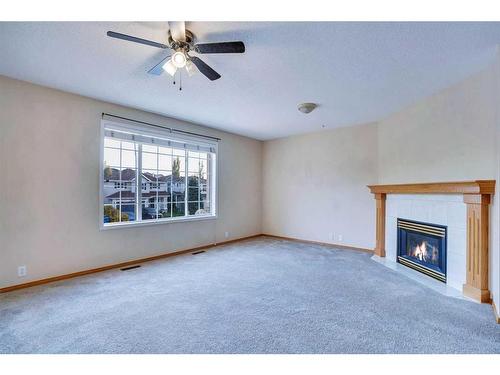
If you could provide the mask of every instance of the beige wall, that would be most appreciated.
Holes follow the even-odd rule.
[[[247,138],[131,109],[14,80],[0,76],[0,210],[0,287],[178,250],[225,240],[224,232],[228,231],[232,239],[261,233],[261,142]],[[102,111],[194,131],[222,138],[219,147],[219,218],[214,220],[156,225],[137,228],[124,228],[99,231],[99,168],[100,120]],[[27,265],[28,278],[17,278],[18,265]]]
[[[498,316],[500,316],[500,112],[498,108],[500,104],[500,57],[497,57],[494,65],[496,70],[496,74],[493,81],[496,83],[495,105],[497,110],[496,113],[496,122],[497,126],[496,131],[497,150],[495,170],[496,171],[495,176],[497,183],[492,209],[492,225],[491,232],[492,234],[490,250],[490,262],[491,266],[490,273],[490,285],[497,310]]]
[[[375,221],[374,201],[366,186],[377,182],[377,126],[373,124],[363,125],[286,138],[265,142],[263,152],[263,232],[270,234],[368,248],[374,248]]]
[[[447,89],[440,92],[378,122],[378,152],[379,183],[427,182],[432,181],[455,181],[477,179],[494,179],[496,168],[496,108],[497,104],[495,75],[496,71],[493,66]]]

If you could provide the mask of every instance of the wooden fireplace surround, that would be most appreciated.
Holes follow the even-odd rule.
[[[463,286],[463,294],[480,302],[491,303],[488,283],[488,269],[489,257],[488,253],[489,237],[489,205],[495,190],[495,180],[477,180],[475,181],[432,183],[403,184],[391,185],[369,185],[368,187],[374,195],[376,202],[376,246],[373,253],[381,257],[385,257],[385,246],[386,194],[462,194],[464,202],[467,206],[467,225],[466,282]]]

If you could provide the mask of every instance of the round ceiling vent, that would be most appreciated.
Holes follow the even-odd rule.
[[[317,106],[317,104],[313,103],[303,103],[298,105],[298,110],[303,113],[306,114],[307,114],[313,111]]]

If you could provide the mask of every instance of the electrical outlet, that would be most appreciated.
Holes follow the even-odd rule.
[[[344,235],[340,234],[338,236],[338,241],[341,242],[343,241],[343,236]]]
[[[224,235],[225,238],[228,238],[229,236],[229,232],[225,232]]]
[[[18,277],[25,277],[27,274],[27,269],[25,265],[21,266],[19,266],[17,271],[18,273]]]

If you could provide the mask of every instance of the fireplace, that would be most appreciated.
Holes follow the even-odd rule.
[[[414,269],[438,280],[446,283],[446,259],[447,227],[445,226],[397,218],[397,261],[406,266]]]

